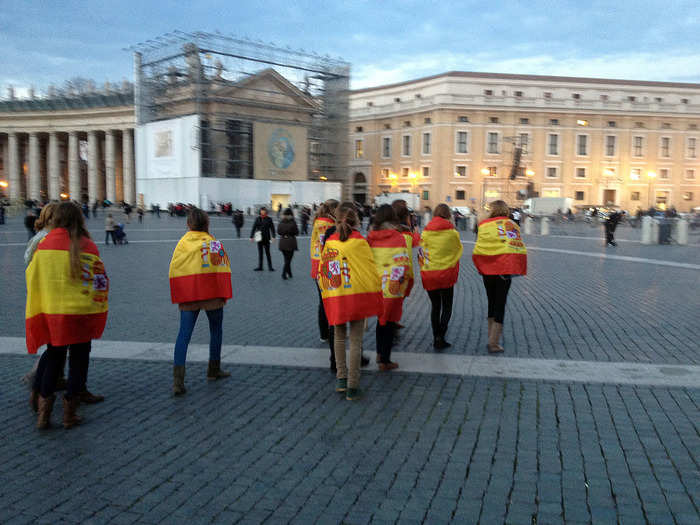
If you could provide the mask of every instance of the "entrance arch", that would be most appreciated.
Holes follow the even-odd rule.
[[[368,188],[367,179],[364,173],[359,171],[354,173],[353,178],[353,201],[357,202],[361,204],[366,204],[367,200],[367,196]]]

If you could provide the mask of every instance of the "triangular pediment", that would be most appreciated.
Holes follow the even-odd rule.
[[[316,106],[311,96],[303,92],[272,68],[268,68],[237,81],[215,81],[210,89],[210,94],[218,98],[249,99],[258,102],[266,102],[279,105],[290,106],[300,106],[313,110]]]

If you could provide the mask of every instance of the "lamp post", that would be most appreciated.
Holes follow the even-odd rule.
[[[651,209],[652,203],[652,185],[654,180],[657,174],[653,171],[652,171],[647,172],[647,173],[649,185],[648,183],[648,204]]]

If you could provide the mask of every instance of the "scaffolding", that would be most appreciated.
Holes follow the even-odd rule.
[[[347,174],[349,93],[350,65],[343,60],[244,38],[215,33],[175,31],[129,48],[134,52],[135,85],[134,96],[136,118],[138,125],[188,115],[198,115],[200,123],[197,140],[200,148],[202,176],[236,178],[254,178],[253,123],[258,122],[306,127],[307,132],[308,170],[307,179],[344,182]],[[262,88],[253,80],[263,74],[275,77]],[[290,91],[299,103],[293,107],[288,103]]]

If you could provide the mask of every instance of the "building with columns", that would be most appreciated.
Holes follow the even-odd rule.
[[[67,199],[91,203],[105,199],[114,202],[124,201],[132,204],[136,202],[134,159],[134,132],[135,124],[133,86],[126,83],[115,91],[107,84],[104,91],[18,100],[12,98],[0,102],[0,177],[8,184],[3,193],[12,200],[52,200]]]
[[[450,72],[415,80],[353,91],[350,96],[350,157],[348,179],[356,200],[369,202],[381,192],[407,191],[419,194],[426,207],[446,202],[454,206],[478,207],[500,197],[513,204],[529,196],[571,197],[577,206],[614,204],[630,211],[655,205],[660,207],[673,206],[683,212],[700,205],[700,84],[461,72]]]

